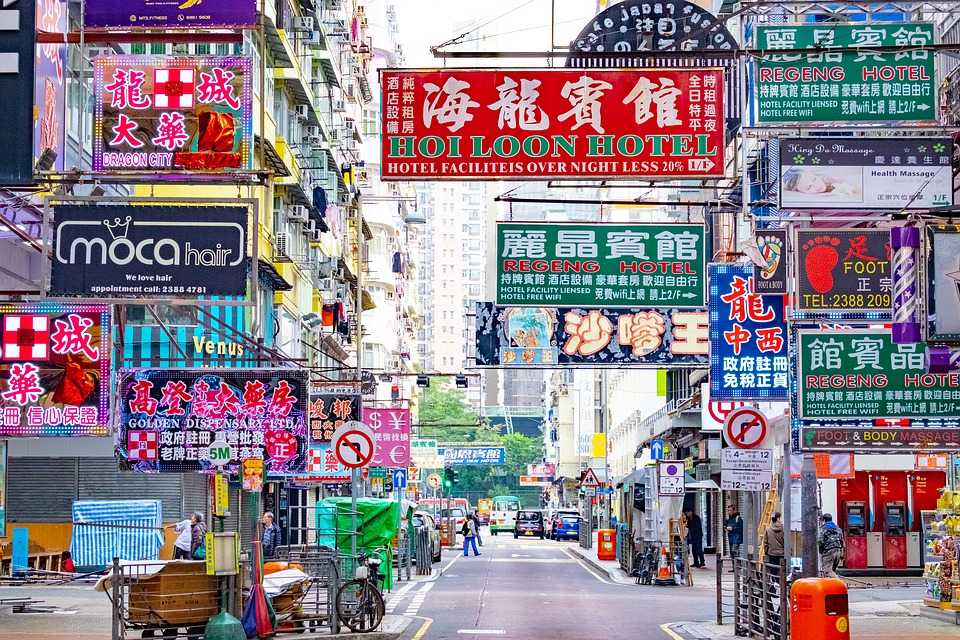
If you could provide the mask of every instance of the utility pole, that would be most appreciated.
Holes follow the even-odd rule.
[[[363,243],[362,216],[359,197],[354,200],[353,208],[355,225],[356,280],[355,303],[355,336],[356,368],[355,377],[358,382],[362,380],[362,301],[363,263]],[[359,469],[353,468],[351,472],[351,555],[356,563],[357,557],[358,518],[357,509],[357,501],[360,476]]]
[[[801,474],[802,533],[802,577],[818,577],[818,549],[817,545],[819,509],[817,499],[817,486],[815,465],[812,453],[804,453]]]

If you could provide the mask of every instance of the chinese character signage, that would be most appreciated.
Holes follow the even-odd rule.
[[[924,343],[893,345],[889,331],[864,329],[841,332],[836,330],[798,331],[798,354],[799,417],[806,419],[937,418],[956,418],[960,413],[960,372],[937,374],[926,372]]]
[[[639,177],[723,176],[724,166],[724,83],[721,69],[581,69],[514,69],[382,70],[381,77],[383,111],[382,176],[384,180],[600,178]]]
[[[927,289],[928,309],[928,339],[932,341],[943,341],[956,342],[960,341],[960,225],[928,225],[926,229],[927,241],[927,272],[929,285]]]
[[[499,306],[492,303],[476,303],[476,366],[504,367],[552,368],[557,365],[612,366],[632,365],[659,368],[665,366],[702,366],[708,364],[708,315],[706,311],[663,308],[609,309],[565,307],[560,308]]]
[[[334,432],[347,421],[361,421],[361,395],[349,393],[311,393],[309,412],[310,438],[312,443],[329,442]]]
[[[803,229],[797,231],[797,254],[798,310],[808,312],[871,312],[890,315],[891,306],[890,238],[888,229]]]
[[[231,449],[231,461],[226,469],[233,473],[239,472],[241,461],[250,458],[263,459],[265,474],[288,474],[302,472],[305,467],[308,436],[307,429],[307,374],[305,370],[277,369],[126,369],[118,373],[117,413],[119,417],[116,446],[123,465],[135,471],[148,472],[179,472],[212,470],[208,449],[215,440],[227,441]]]
[[[20,304],[0,303],[0,398],[0,437],[75,436],[107,436],[109,422],[110,340],[110,314],[108,308],[100,305]]]
[[[306,475],[296,477],[296,481],[340,483],[351,480],[351,469],[344,467],[334,453],[330,443],[315,443],[309,448],[307,456]]]
[[[782,229],[762,229],[757,232],[755,239],[757,251],[761,259],[762,265],[756,271],[756,277],[754,282],[755,290],[762,295],[771,294],[775,295],[787,293],[787,231]]]
[[[923,209],[949,206],[953,204],[952,140],[948,138],[804,138],[780,140],[780,202],[783,209],[869,210],[884,209]]]
[[[4,2],[0,11],[0,93],[4,98],[4,126],[0,128],[0,148],[4,149],[0,163],[0,185],[25,185],[33,183],[33,142],[36,20],[35,0],[20,0],[16,2]]]
[[[758,123],[932,121],[936,119],[936,95],[933,51],[908,48],[934,44],[934,29],[932,23],[905,22],[892,24],[866,24],[764,25],[757,27],[757,48],[765,52],[757,58],[757,91]],[[875,52],[872,47],[905,47],[897,52]],[[811,49],[809,53],[775,52],[794,49]],[[856,51],[830,51],[850,47]]]
[[[85,0],[85,27],[90,28],[154,29],[189,29],[219,27],[241,27],[252,28],[257,26],[256,0],[126,0],[122,3],[115,0]]]
[[[525,305],[622,307],[655,306],[703,308],[704,304],[704,275],[705,249],[703,224],[637,224],[497,223],[497,304]]]
[[[390,407],[364,407],[362,411],[362,422],[373,430],[376,441],[375,453],[370,465],[389,468],[404,468],[409,466],[411,457],[410,442],[410,408]]]
[[[53,208],[53,246],[50,294],[58,296],[74,295],[113,298],[163,298],[196,299],[202,296],[245,296],[247,288],[247,207],[206,207],[58,205]]]
[[[65,85],[64,70],[66,66],[68,19],[69,10],[67,0],[36,0],[37,31],[63,36],[60,43],[48,42],[37,45],[34,61],[34,79],[33,158],[35,164],[48,148],[57,154],[49,170],[54,172],[63,171],[66,154],[64,148]]]
[[[501,465],[505,464],[506,456],[504,447],[446,447],[438,450],[447,464],[460,465]]]
[[[710,397],[715,400],[772,399],[787,399],[789,394],[788,375],[789,364],[785,318],[785,296],[764,296],[756,292],[754,284],[757,278],[752,263],[709,264],[710,292]]]
[[[250,169],[252,160],[252,103],[250,58],[239,57],[197,56],[189,57],[108,56],[96,58],[94,62],[95,115],[93,169],[97,172],[139,172],[162,173],[191,172],[226,172]]]

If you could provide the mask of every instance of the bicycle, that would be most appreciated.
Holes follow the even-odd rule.
[[[384,599],[377,585],[380,579],[379,567],[382,561],[379,557],[360,556],[360,565],[356,571],[356,577],[342,585],[337,592],[335,605],[338,618],[353,632],[360,633],[372,631],[379,627],[385,614],[385,604]]]

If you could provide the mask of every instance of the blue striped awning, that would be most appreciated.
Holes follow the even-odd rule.
[[[164,540],[162,529],[162,508],[160,500],[86,500],[73,502],[72,515],[73,528],[71,546],[71,554],[76,566],[105,566],[111,564],[115,557],[125,560],[157,560]]]

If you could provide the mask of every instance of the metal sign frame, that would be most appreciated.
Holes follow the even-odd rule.
[[[249,284],[249,294],[245,300],[154,298],[116,298],[110,297],[96,298],[97,303],[123,305],[142,305],[161,304],[175,306],[236,306],[251,307],[256,305],[259,298],[259,201],[255,198],[222,198],[135,197],[56,196],[48,196],[43,200],[42,253],[44,259],[42,263],[40,300],[75,303],[85,300],[81,297],[63,297],[47,295],[51,282],[53,241],[53,206],[60,204],[163,204],[188,206],[217,205],[235,205],[246,206],[252,215],[252,221],[248,228],[248,244],[250,265]]]

